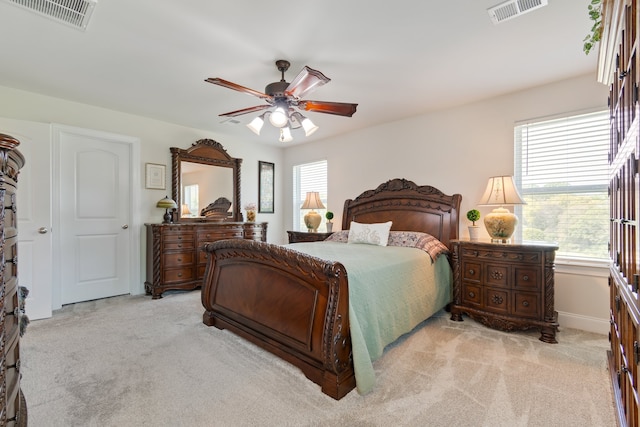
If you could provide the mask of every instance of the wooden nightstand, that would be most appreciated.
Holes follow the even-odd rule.
[[[540,341],[557,344],[556,333],[558,327],[557,313],[554,309],[554,265],[556,245],[543,243],[529,244],[497,244],[481,241],[453,240],[452,245],[453,277],[454,283],[453,287],[454,299],[451,309],[451,320],[462,321],[462,312],[490,327],[505,331],[536,329],[541,331]]]
[[[313,242],[322,241],[329,237],[332,233],[317,233],[307,232],[291,231],[287,231],[288,235],[289,243],[308,242]]]

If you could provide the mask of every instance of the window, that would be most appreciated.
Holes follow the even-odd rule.
[[[199,216],[199,196],[198,198],[199,191],[199,187],[197,183],[192,185],[187,185],[184,187],[183,200],[183,205],[180,209],[188,210],[188,215],[183,212],[182,216]]]
[[[517,230],[523,240],[532,240],[557,242],[559,246],[558,255],[568,257],[593,258],[608,258],[609,226],[608,175],[609,113],[605,111],[516,125],[515,130],[515,179],[527,204],[517,207],[516,212],[520,219],[521,226]]]
[[[327,160],[298,165],[293,167],[293,229],[297,231],[301,230],[306,231],[303,218],[307,212],[300,209],[306,197],[306,193],[312,191],[318,191],[322,202],[327,207]],[[317,232],[325,232],[327,228],[323,219]],[[322,210],[315,210],[324,218],[326,209]]]

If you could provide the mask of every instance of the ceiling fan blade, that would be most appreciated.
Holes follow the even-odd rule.
[[[285,94],[299,99],[303,98],[306,94],[331,81],[328,77],[324,76],[321,72],[305,66],[288,86],[285,91]]]
[[[221,114],[218,115],[220,116],[233,117],[258,111],[273,107],[270,105],[259,105],[261,106],[256,106],[243,109],[230,112]]]
[[[218,78],[208,78],[204,81],[214,84],[227,88],[255,96],[262,99],[271,100],[272,97],[264,93],[248,88],[226,80]]]
[[[351,117],[356,111],[358,104],[320,101],[299,101],[297,107],[306,111],[311,111],[324,113]]]

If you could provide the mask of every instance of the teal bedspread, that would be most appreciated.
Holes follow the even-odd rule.
[[[419,249],[408,247],[380,246],[331,242],[293,243],[289,248],[326,260],[341,262],[346,268],[349,286],[349,316],[357,390],[361,394],[366,394],[372,390],[375,384],[375,376],[373,362],[383,354],[384,348],[402,335],[409,332],[420,323],[444,307],[452,298],[452,273],[446,256],[439,256],[434,263],[427,253]]]

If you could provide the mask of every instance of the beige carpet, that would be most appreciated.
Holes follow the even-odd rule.
[[[388,348],[376,364],[377,384],[373,392],[363,397],[353,391],[339,402],[327,397],[297,369],[230,333],[202,325],[199,292],[168,293],[163,299],[154,301],[145,296],[126,296],[66,306],[50,319],[31,322],[22,341],[22,387],[28,403],[30,427],[75,426],[512,426],[615,426],[615,418],[606,363],[607,337],[566,328],[558,334],[559,345],[539,342],[537,332],[507,333],[491,330],[468,319],[453,323],[443,311]]]

